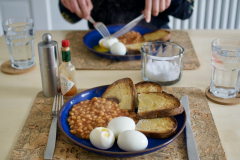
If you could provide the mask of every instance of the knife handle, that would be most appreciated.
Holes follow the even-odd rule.
[[[51,124],[49,135],[46,149],[44,156],[44,159],[52,159],[54,154],[55,146],[56,142],[57,126],[57,116],[54,116],[54,117]]]
[[[186,124],[186,135],[187,145],[188,159],[191,160],[199,160],[199,156],[197,147],[193,132],[190,122],[187,119]]]

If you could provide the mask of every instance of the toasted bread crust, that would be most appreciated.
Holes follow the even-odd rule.
[[[178,99],[174,96],[170,94],[164,93],[154,93],[148,92],[150,93],[143,93],[146,94],[161,94],[161,96],[166,96],[170,97],[170,100],[171,98],[173,102],[174,100],[174,105],[172,106],[168,106],[164,107],[167,109],[162,108],[164,109],[157,109],[149,111],[145,111],[141,112],[138,111],[137,116],[138,114],[139,119],[144,119],[160,117],[165,117],[174,116],[180,114],[184,111],[184,109],[182,105]],[[145,106],[143,107],[147,107],[149,106]]]
[[[172,122],[174,123],[174,124],[171,131],[165,132],[158,131],[154,131],[148,130],[149,131],[138,129],[136,126],[136,130],[140,131],[141,132],[146,136],[152,138],[156,138],[161,139],[168,138],[172,136],[177,132],[177,128],[178,124],[176,119],[174,117],[170,117]],[[149,120],[151,120],[150,118]],[[149,125],[151,125],[150,123]]]
[[[155,41],[166,41],[170,40],[171,36],[170,31],[160,29],[160,30],[155,31],[147,33],[143,35],[144,41],[148,42]],[[158,32],[159,33],[162,32],[165,34],[161,37],[154,37],[154,34],[155,36]]]
[[[143,42],[145,43],[137,43],[133,44],[125,45],[127,50],[127,53],[132,54],[140,54],[141,47],[148,42]]]
[[[130,78],[124,78],[119,80],[118,80],[111,84],[106,90],[103,94],[102,97],[107,99],[110,100],[114,100],[115,102],[119,102],[119,108],[123,109],[127,109],[125,108],[122,108],[123,103],[122,105],[123,99],[121,98],[125,95],[120,94],[123,92],[120,92],[121,89],[128,93],[130,97],[130,101],[132,101],[128,104],[127,108],[130,111],[134,111],[135,107],[134,104],[135,90],[135,86],[133,82]],[[120,84],[125,85],[123,86],[127,88],[117,88],[118,91],[117,91],[112,94],[110,94],[110,91],[117,87],[117,86],[120,87]]]
[[[135,107],[138,108],[138,97],[137,97],[139,93],[157,92],[162,93],[162,89],[161,85],[158,84],[158,83],[146,81],[141,81],[143,82],[140,82],[136,84],[135,85]],[[150,87],[152,88],[150,92]]]

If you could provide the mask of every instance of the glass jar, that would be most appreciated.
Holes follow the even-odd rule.
[[[164,86],[165,85],[171,85],[176,83],[181,80],[183,66],[183,62],[182,58],[185,51],[183,47],[175,43],[171,42],[165,42],[157,41],[155,42],[150,42],[141,47],[141,51],[140,49],[141,55],[141,64],[142,64],[141,68],[142,78],[146,81],[152,81]]]

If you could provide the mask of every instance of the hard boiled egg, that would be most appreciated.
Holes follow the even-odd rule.
[[[117,38],[111,37],[106,37],[99,40],[99,46],[101,47],[105,47],[103,48],[109,49],[114,43],[119,42]]]
[[[110,50],[111,53],[115,55],[125,55],[127,50],[126,49],[125,45],[123,43],[119,42],[115,42],[115,43],[111,45]]]
[[[131,118],[127,117],[117,117],[113,119],[108,123],[108,124],[107,128],[111,130],[114,134],[116,138],[117,138],[120,133],[126,130],[135,130],[135,123]]]
[[[90,134],[90,141],[94,147],[95,146],[96,148],[103,149],[108,149],[112,147],[114,143],[115,139],[115,137],[112,131],[107,128],[102,127],[98,127],[98,128],[93,129]]]
[[[118,137],[117,143],[120,149],[124,150],[125,151],[140,151],[145,149],[148,145],[148,140],[146,136],[142,133],[138,131],[134,130],[127,130],[125,131],[120,133]]]

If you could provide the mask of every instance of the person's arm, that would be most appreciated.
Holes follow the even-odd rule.
[[[87,19],[91,18],[90,17],[90,13],[93,7],[91,0],[59,0],[59,6],[61,14],[67,21],[71,23],[75,23],[82,19],[82,18]]]
[[[61,0],[59,0],[59,7],[61,14],[65,20],[73,24],[81,20],[82,19],[78,17],[77,14],[73,13],[68,9],[61,3]]]
[[[169,8],[164,11],[164,14],[168,14],[171,15],[176,18],[183,19],[181,20],[188,19],[190,17],[193,11],[194,4],[194,0],[172,0],[171,4],[170,4]]]

